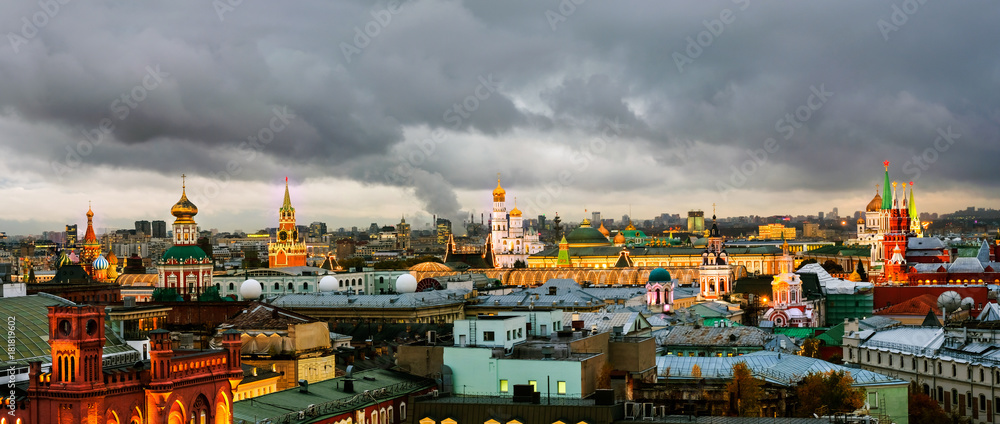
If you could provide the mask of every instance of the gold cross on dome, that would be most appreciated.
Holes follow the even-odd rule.
[[[182,174],[182,188],[186,188],[186,174]]]

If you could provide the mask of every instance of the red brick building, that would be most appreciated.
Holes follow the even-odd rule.
[[[169,335],[166,330],[156,330],[150,333],[151,346],[149,359],[132,364],[112,366],[102,360],[105,335],[104,311],[98,306],[50,306],[48,314],[52,366],[46,373],[40,361],[31,362],[29,366],[29,383],[25,398],[7,421],[25,424],[68,424],[87,423],[132,424],[232,423],[232,389],[242,380],[239,351],[240,346],[239,333],[225,334],[222,350],[183,351],[171,349]]]

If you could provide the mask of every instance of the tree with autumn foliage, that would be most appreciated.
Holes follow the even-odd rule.
[[[761,417],[761,401],[764,395],[763,381],[753,376],[752,372],[745,362],[738,362],[733,365],[733,375],[732,380],[727,387],[730,401],[730,415],[744,417]]]
[[[820,340],[813,338],[811,338],[804,341],[798,355],[807,357],[816,358],[820,358]]]
[[[801,417],[810,417],[814,414],[822,416],[835,413],[852,412],[864,406],[865,402],[865,393],[863,389],[853,387],[853,379],[848,371],[832,371],[823,373],[809,373],[796,388],[798,407],[797,415]]]
[[[916,382],[911,382],[908,395],[908,409],[909,421],[913,423],[928,424],[952,424],[952,419],[941,407],[938,403],[929,396],[921,391]]]

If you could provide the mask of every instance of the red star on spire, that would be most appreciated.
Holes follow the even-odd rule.
[[[909,185],[912,186],[914,185],[913,181],[911,181],[910,180]]]
[[[886,171],[890,163],[888,160],[884,161],[883,163],[886,169]]]

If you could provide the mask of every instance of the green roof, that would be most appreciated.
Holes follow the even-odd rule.
[[[400,372],[378,369],[354,372],[354,393],[345,393],[343,389],[345,377],[308,384],[308,393],[303,393],[297,388],[280,391],[233,403],[233,422],[255,422],[269,418],[274,422],[282,422],[281,417],[289,414],[293,422],[298,422],[297,415],[299,411],[306,411],[312,404],[316,414],[309,418],[315,422],[350,411],[358,410],[385,400],[430,388],[435,385],[434,381]],[[366,390],[371,393],[384,388],[385,394],[365,395]]]
[[[842,322],[832,327],[825,332],[816,337],[818,339],[826,346],[832,346],[837,347],[842,346],[842,343],[845,332],[844,324]]]
[[[186,246],[174,246],[168,249],[164,254],[162,260],[166,261],[171,259],[175,259],[179,261],[183,261],[192,258],[200,260],[208,257],[203,250],[197,245],[188,245]]]
[[[817,328],[813,328],[807,327],[803,328],[797,327],[774,327],[774,333],[784,335],[791,338],[804,339],[808,338],[813,337]]]
[[[627,249],[633,260],[640,257],[649,256],[685,256],[694,256],[700,258],[704,249],[685,247],[657,247],[641,246]],[[568,247],[570,257],[590,257],[594,256],[601,257],[618,258],[622,247],[610,246],[575,247]],[[771,254],[780,255],[782,252],[780,248],[773,246],[757,246],[753,247],[725,247],[726,252],[730,255],[753,254]],[[532,255],[536,257],[557,257],[560,249],[553,247]]]
[[[63,298],[45,293],[41,294],[17,297],[0,298],[0,311],[3,311],[3,315],[15,318],[15,342],[13,360],[5,352],[0,363],[0,368],[6,369],[12,366],[21,367],[26,367],[30,361],[35,360],[46,362],[51,361],[51,350],[48,342],[49,332],[48,306],[76,306],[76,303]],[[111,329],[107,328],[105,332],[106,342],[104,349],[104,355],[119,353],[134,350],[115,334]]]
[[[578,227],[569,233],[566,237],[567,242],[570,244],[602,244],[610,246],[611,242],[598,230],[591,227]]]
[[[822,247],[804,252],[805,255],[813,254],[816,255],[830,255],[853,256],[870,256],[870,248],[861,248],[853,246],[846,246],[828,245]]]

